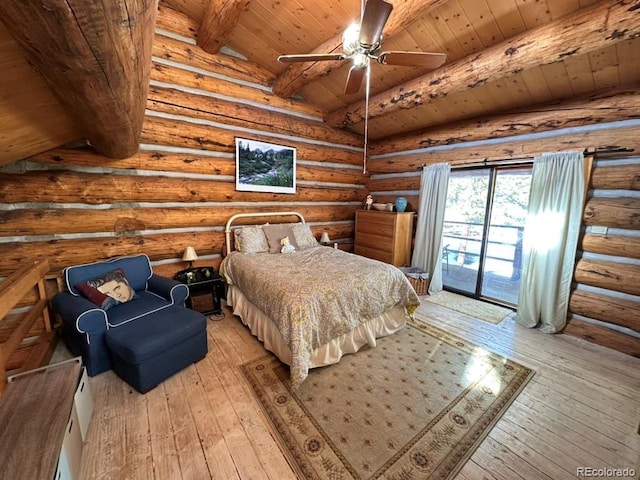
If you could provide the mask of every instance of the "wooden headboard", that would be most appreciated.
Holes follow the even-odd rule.
[[[297,216],[303,224],[305,220],[302,214],[294,211],[283,211],[281,212],[265,212],[243,213],[236,214],[229,218],[225,225],[225,249],[223,249],[223,257],[226,250],[226,253],[231,252],[235,248],[231,238],[232,224],[237,220],[244,218],[278,217]]]

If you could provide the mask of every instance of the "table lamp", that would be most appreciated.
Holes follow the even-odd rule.
[[[324,245],[327,245],[331,243],[331,241],[330,239],[327,231],[324,231],[321,236],[320,243]]]
[[[188,261],[189,263],[189,269],[191,269],[193,265],[193,261],[197,260],[198,258],[194,248],[191,246],[187,246],[182,257],[183,262],[184,261]]]

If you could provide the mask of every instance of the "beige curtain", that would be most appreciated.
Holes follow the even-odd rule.
[[[419,197],[419,205],[414,250],[412,257],[411,265],[429,273],[430,283],[428,293],[433,294],[443,290],[442,274],[442,238],[450,165],[445,163],[423,167]]]
[[[566,323],[570,290],[575,264],[575,257],[580,229],[586,188],[584,155],[580,152],[563,152],[559,153],[547,153],[535,158],[531,182],[528,215],[524,231],[523,264],[516,321],[529,328],[539,327],[544,333],[554,333],[563,329]]]

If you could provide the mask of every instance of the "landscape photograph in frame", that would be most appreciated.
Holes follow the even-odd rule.
[[[269,192],[278,193],[296,193],[296,149],[292,147],[236,137],[236,190],[241,191]]]

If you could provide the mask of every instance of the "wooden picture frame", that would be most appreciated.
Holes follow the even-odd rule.
[[[243,191],[285,193],[296,193],[296,149],[293,147],[236,137],[236,190]]]

